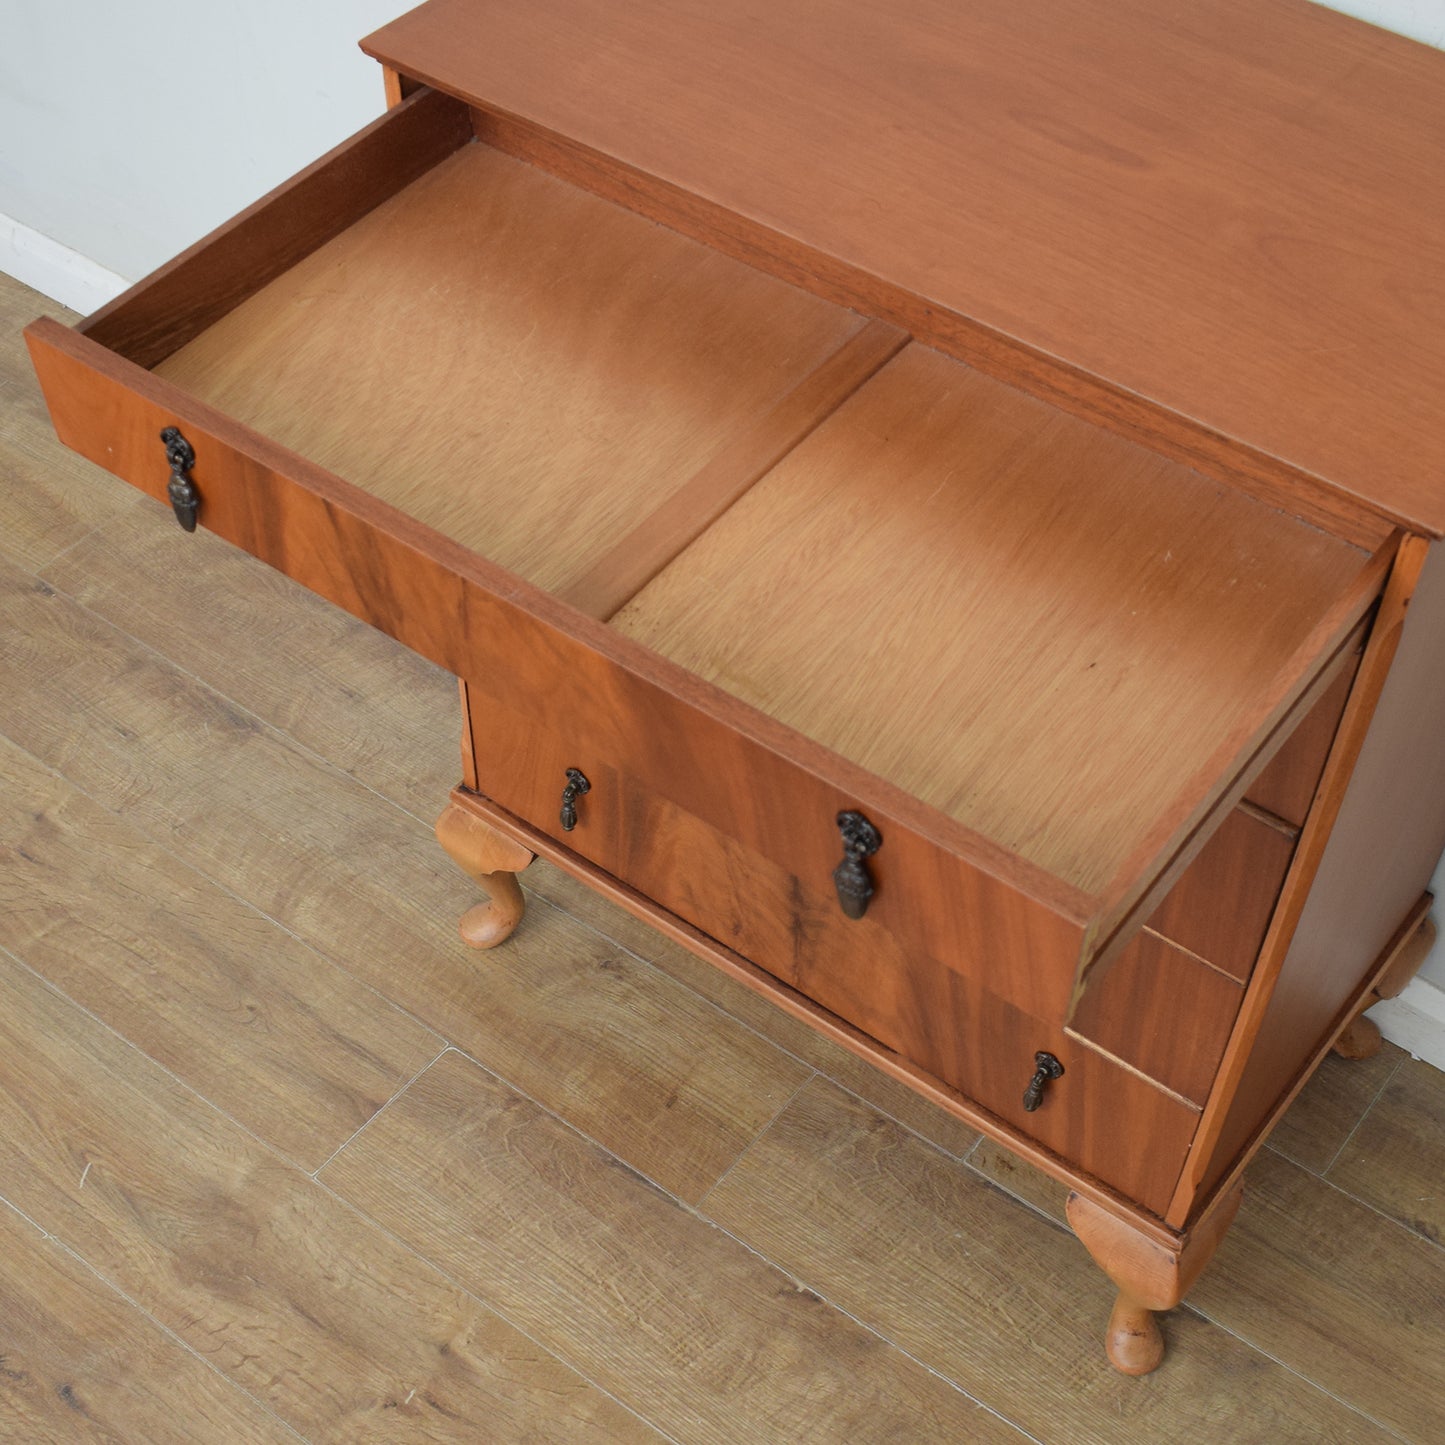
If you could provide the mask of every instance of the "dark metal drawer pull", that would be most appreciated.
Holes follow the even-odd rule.
[[[839,813],[836,820],[842,837],[844,857],[832,875],[841,909],[850,920],[862,918],[875,891],[873,883],[864,859],[877,852],[881,844],[881,835],[865,816],[858,812],[845,810]]]
[[[1038,1109],[1042,1102],[1045,1090],[1050,1082],[1063,1076],[1065,1069],[1061,1062],[1053,1055],[1046,1051],[1038,1051],[1035,1055],[1036,1070],[1023,1096],[1023,1106],[1025,1111],[1032,1112]]]
[[[590,791],[590,782],[581,771],[575,768],[568,768],[566,772],[567,783],[563,790],[560,817],[561,825],[564,831],[572,831],[577,824],[576,798]]]
[[[169,498],[180,526],[189,533],[196,530],[200,495],[189,474],[195,463],[195,453],[177,427],[166,427],[159,435],[164,444],[171,473],[167,489]]]

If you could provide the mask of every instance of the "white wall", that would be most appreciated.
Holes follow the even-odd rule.
[[[363,35],[411,6],[406,0],[0,0],[0,268],[80,310],[93,309],[380,113],[383,105],[380,71],[355,45]],[[1445,0],[1330,0],[1332,7],[1445,48]],[[1444,944],[1427,963],[1424,975],[1445,991]],[[1437,893],[1445,889],[1444,865],[1434,880]]]
[[[359,38],[410,7],[408,0],[0,0],[0,248],[0,270],[30,269],[22,278],[55,295],[33,272],[69,251],[128,282],[138,279],[380,113],[384,105],[380,67],[357,49]],[[56,285],[68,285],[62,265]]]
[[[1357,17],[1437,47],[1445,48],[1445,0],[1321,0],[1331,8]]]

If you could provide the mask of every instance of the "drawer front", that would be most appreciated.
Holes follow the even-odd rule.
[[[843,808],[862,808],[883,833],[884,846],[871,862],[878,893],[861,930],[883,928],[911,952],[947,959],[980,979],[996,976],[1001,994],[1038,1016],[1063,1016],[1084,938],[1079,901],[1062,885],[1032,870],[1032,894],[940,846],[916,824],[932,825],[927,809],[743,706],[386,505],[65,328],[38,322],[28,335],[58,433],[67,445],[162,500],[170,477],[159,433],[177,425],[194,448],[201,524],[468,681],[474,698],[559,741],[548,781],[525,806],[498,800],[554,832],[562,783],[557,762],[601,775],[612,765],[730,838],[747,838],[757,853],[809,883],[810,894],[835,911],[830,874],[843,855],[835,816]],[[589,800],[591,817],[608,806],[609,788],[597,787]],[[616,839],[638,837],[616,815],[608,825]],[[926,900],[948,898],[947,914]]]
[[[1027,942],[1005,932],[991,941],[985,970],[974,976],[898,939],[887,895],[912,896],[908,883],[879,868],[877,896],[861,919],[844,918],[830,879],[831,854],[821,851],[822,868],[804,875],[780,867],[594,754],[580,725],[566,742],[533,721],[473,698],[469,711],[479,788],[488,798],[972,1099],[1005,1122],[1151,1208],[1165,1206],[1199,1115],[1188,1102],[1113,1061],[1007,999],[1014,970],[1028,967]],[[1042,1107],[1028,1112],[1022,1102],[1039,1050],[1051,1051],[1065,1064],[1065,1076],[1046,1090]],[[575,824],[564,832],[560,816],[569,768],[581,770],[590,786],[573,800]],[[922,901],[946,918],[961,911],[945,891]],[[946,887],[941,871],[928,880],[934,890]]]
[[[1296,834],[1274,819],[1242,806],[1232,811],[1148,921],[1148,927],[1240,982],[1247,981],[1267,930],[1295,849]]]
[[[1199,1107],[1204,1107],[1212,1088],[1243,997],[1243,985],[1146,928],[1083,995],[1068,1028],[1070,1035],[1094,1046]]]
[[[1246,794],[1248,802],[1298,828],[1303,825],[1321,776],[1359,666],[1359,654],[1353,654],[1338,677],[1318,701],[1279,752],[1254,782]]]

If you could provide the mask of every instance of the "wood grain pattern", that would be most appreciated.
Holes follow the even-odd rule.
[[[455,920],[476,896],[438,847],[429,826],[391,807],[177,669],[68,601],[0,566],[0,731],[222,887],[238,894],[446,1038],[575,1122],[634,1166],[680,1194],[696,1197],[713,1182],[809,1071],[739,1024],[718,1020],[714,1008],[544,905],[534,905],[502,962],[485,971],[455,937]]]
[[[481,797],[468,800],[499,828],[556,865],[586,879],[591,888],[674,940],[868,1064],[892,1077],[974,1130],[1001,1142],[1034,1166],[1113,1209],[1128,1214],[1139,1206],[1103,1182],[1081,1172],[1077,1167],[923,1069],[748,960],[557,843],[550,837]],[[1150,1213],[1141,1210],[1132,1217],[1140,1229],[1167,1241],[1172,1232]],[[1143,1097],[1165,1107],[1183,1107],[1166,1092],[1150,1086]],[[1162,1167],[1146,1161],[1132,1165],[1133,1171],[1147,1174]],[[1116,1138],[1105,1146],[1116,1154],[1120,1146]]]
[[[1445,261],[1438,218],[1445,201],[1445,62],[1424,47],[1302,3],[1212,0],[1184,15],[1155,0],[1104,8],[1084,0],[1028,0],[1003,14],[985,1],[908,0],[883,12],[846,0],[759,16],[752,7],[646,1],[619,13],[592,0],[559,0],[542,8],[436,0],[367,40],[367,52],[505,116],[520,117],[742,218],[775,249],[781,236],[810,270],[827,257],[858,289],[927,300],[935,312],[1080,372],[1074,390],[1104,387],[1154,402],[1160,430],[1215,432],[1437,535],[1445,529],[1445,489],[1439,480],[1442,300],[1426,279]]]
[[[527,890],[539,895],[632,953],[644,959],[828,1077],[954,1157],[966,1156],[980,1140],[977,1129],[816,1029],[647,922],[611,901],[573,875],[543,858],[528,869]]]
[[[375,1129],[366,1131],[323,1172],[324,1181],[434,1260],[673,1437],[699,1442],[942,1439],[1017,1441],[1017,1433],[939,1377],[929,1373],[724,1233],[652,1187],[454,1053],[426,1073]],[[714,1362],[746,1360],[741,1380],[734,1366]]]
[[[212,686],[244,695],[247,708],[392,801],[423,816],[455,781],[451,746],[445,735],[454,683],[419,658],[204,532],[182,539],[169,516],[136,501],[74,550],[46,577],[85,606],[162,651],[176,639],[168,617],[173,609],[186,615],[185,658],[187,669]],[[667,974],[955,1155],[966,1154],[978,1139],[977,1131],[807,1027],[557,869],[539,862],[526,875],[527,889]],[[128,496],[120,484],[101,478],[121,502]],[[67,456],[51,438],[48,449],[57,459]]]
[[[242,1445],[282,1445],[298,1438],[284,1424],[160,1328],[60,1246],[7,1207],[0,1205],[0,1342],[0,1434],[11,1440],[46,1445],[83,1441],[145,1441],[149,1445],[192,1445],[200,1437]]]
[[[473,138],[468,112],[447,95],[424,91],[387,113],[87,318],[80,328],[100,344],[147,368],[171,354],[262,286]]]
[[[966,1381],[979,1398],[1040,1439],[1106,1445],[1167,1440],[1306,1438],[1371,1441],[1389,1437],[1336,1401],[1319,1397],[1298,1376],[1241,1351],[1239,1342],[1183,1309],[1168,1319],[1170,1365],[1145,1389],[1101,1366],[1097,1336],[1107,1289],[1084,1250],[1062,1229],[1049,1228],[967,1170],[820,1081],[809,1086],[705,1202],[714,1218],[801,1279],[948,1377]],[[1233,1418],[1208,1381],[1249,1379],[1249,1423]]]
[[[876,319],[852,335],[837,352],[789,392],[757,426],[719,454],[696,475],[601,556],[560,595],[572,605],[594,617],[608,619],[714,521],[842,401],[904,346],[908,335]]]
[[[480,1420],[499,1436],[523,1437],[537,1419],[552,1419],[556,1438],[647,1439],[651,1433],[594,1387],[184,1089],[134,1050],[22,970],[0,958],[0,1039],[6,1064],[0,1100],[0,1166],[13,1204],[73,1249],[228,1378],[250,1391],[305,1436],[321,1441],[474,1440]]]
[[[306,1168],[316,1168],[441,1049],[444,1041],[247,905],[207,882],[175,855],[162,850],[0,737],[0,945],[255,1133]]]
[[[36,571],[74,545],[109,516],[127,510],[133,500],[110,486],[95,470],[57,446],[21,340],[21,328],[42,312],[68,325],[77,319],[74,314],[6,278],[0,278],[0,453],[4,459],[4,484],[0,488],[0,552],[20,565]]]
[[[1361,554],[915,345],[885,368],[614,619],[615,627],[1093,895],[1110,883],[1163,810],[1257,704],[1318,620],[1361,571]]]
[[[457,779],[455,678],[207,532],[184,536],[167,510],[132,495],[129,502],[44,571],[44,580],[164,656],[183,646],[185,670],[426,823]],[[185,618],[183,642],[175,627],[177,616]]]
[[[1150,918],[1149,926],[1242,984],[1248,980],[1263,941],[1295,848],[1295,834],[1272,819],[1241,805],[1230,814]]]
[[[738,832],[725,832],[693,811],[689,770],[657,766],[669,741],[660,737],[642,774],[617,765],[598,736],[612,724],[616,706],[576,697],[563,734],[522,713],[490,703],[474,705],[474,724],[485,743],[476,760],[484,796],[542,831],[556,835],[560,796],[568,768],[579,767],[593,786],[579,802],[577,827],[565,836],[565,846],[787,981],[836,965],[856,976],[909,977],[934,966],[961,974],[1029,1013],[1048,1018],[1062,1012],[1074,978],[1080,942],[1077,928],[979,880],[964,866],[878,819],[887,843],[869,863],[877,890],[864,919],[849,920],[839,906],[831,874],[843,855],[836,814],[852,800],[839,790],[800,771],[780,778],[767,796],[740,786]],[[689,748],[686,759],[699,771],[710,765],[702,751]]]
[[[814,857],[831,871],[835,839],[830,823],[825,854],[820,822],[846,806],[863,808],[890,837],[891,854],[916,877],[942,870],[962,903],[968,946],[981,952],[1002,926],[1038,943],[1017,956],[1029,960],[1029,985],[1043,981],[1058,995],[1076,958],[1088,903],[1078,890],[798,734],[362,493],[74,334],[40,323],[27,333],[64,440],[146,489],[164,492],[154,462],[158,429],[177,414],[207,458],[202,522],[468,680],[474,702],[484,695],[559,738],[577,734],[577,698],[588,698],[588,739],[594,753],[667,793],[682,791],[691,809],[728,836],[743,837],[790,867]],[[791,803],[801,788],[821,804],[799,812]]]
[[[799,386],[864,325],[860,319],[481,145],[464,147],[293,267],[158,366],[156,371],[219,409],[544,588],[565,593],[698,473],[710,469],[703,485],[682,498],[707,516],[712,492],[745,486],[836,396]]]
[[[1327,1177],[1341,1188],[1438,1245],[1445,1242],[1445,1074],[1418,1059],[1400,1059],[1400,1050],[1391,1050],[1400,1065],[1329,1168]]]
[[[670,888],[660,872],[637,878],[627,864],[643,850],[631,849],[614,872],[622,887],[671,911],[773,975],[802,997],[866,1035],[875,1051],[903,1059],[1005,1126],[1157,1213],[1164,1208],[1198,1120],[1198,1107],[1066,1036],[1055,1018],[1032,1016],[991,989],[1008,985],[1007,970],[999,967],[994,980],[975,970],[969,976],[902,948],[881,928],[856,936],[857,922],[846,920],[831,930],[828,923],[842,917],[833,898],[827,911],[808,907],[804,886],[736,847],[719,846],[680,811],[646,814],[633,807],[634,825],[619,830],[622,838],[649,838],[658,858],[690,857],[695,864]],[[1026,1111],[1022,1098],[1041,1048],[1055,1053],[1067,1070],[1037,1111]],[[477,816],[490,820],[496,805],[477,799]],[[597,778],[585,804],[612,779]],[[454,801],[471,808],[473,799],[458,789]],[[1008,957],[1008,943],[999,940],[997,957]],[[580,819],[571,841],[589,827]],[[629,803],[644,802],[628,789]]]
[[[1303,825],[1321,777],[1324,765],[1358,668],[1358,658],[1344,667],[1328,691],[1313,708],[1272,761],[1250,786],[1247,801],[1297,828]]]
[[[1096,1046],[1201,1108],[1207,1099],[1243,994],[1239,984],[1146,928],[1100,978],[1091,980],[1066,1030],[1069,1036]],[[1162,1020],[1179,1020],[1177,1027],[1162,1027]]]
[[[1427,1445],[1439,1435],[1439,1401],[1445,1388],[1445,1353],[1441,1349],[1441,1301],[1445,1299],[1445,1253],[1266,1149],[1250,1165],[1241,1215],[1191,1295],[1191,1304],[1240,1338],[1266,1350],[1284,1365],[1349,1397],[1363,1413],[1418,1445]]]

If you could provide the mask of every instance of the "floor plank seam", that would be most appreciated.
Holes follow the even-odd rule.
[[[66,556],[108,526],[114,518],[108,517],[91,526],[80,536],[74,539],[32,571],[30,567],[17,562],[17,567],[52,587],[56,586],[44,576],[46,571],[57,564]],[[69,597],[70,593],[64,593],[62,588],[54,589]]]
[[[1010,1419],[942,1372],[926,1364],[878,1329],[871,1326],[837,1304],[822,1292],[798,1280],[794,1274],[718,1222],[696,1205],[690,1203],[600,1143],[570,1120],[535,1099],[524,1090],[518,1088],[502,1075],[462,1049],[453,1046],[445,1052],[456,1053],[549,1117],[590,1146],[628,1170],[649,1187],[656,1190],[676,1207],[732,1240],[785,1278],[799,1283],[831,1308],[846,1317],[891,1348],[896,1350],[915,1364],[963,1395],[975,1404],[1001,1420],[1036,1445],[1045,1445]],[[417,1257],[444,1275],[459,1288],[466,1288],[453,1279],[440,1264],[396,1236],[380,1222],[330,1187],[327,1181],[318,1177],[315,1182],[333,1194],[361,1217],[376,1225]],[[467,1290],[468,1294],[515,1328],[521,1329],[514,1320],[491,1301]],[[553,1351],[549,1351],[592,1384],[596,1383],[567,1358]],[[652,1428],[658,1428],[638,1411],[632,1410]],[[790,1103],[809,1081],[805,1081],[788,1101]],[[533,1339],[540,1349],[545,1347]]]
[[[506,1325],[544,1354],[560,1363],[588,1385],[619,1406],[670,1445],[685,1445],[612,1390],[603,1385],[561,1352],[543,1343],[504,1309],[455,1277],[446,1267],[422,1252],[352,1200],[332,1187],[329,1182],[318,1177],[311,1182],[364,1223],[375,1229],[411,1257],[419,1261],[449,1285]]]
[[[313,1180],[368,1128],[383,1115],[430,1069],[452,1050],[452,1046],[445,1041],[440,1051],[408,1079],[376,1110],[366,1119],[315,1169],[309,1172]]]
[[[190,856],[173,847],[174,836],[146,827],[126,813],[106,803],[45,758],[32,752],[19,742],[0,731],[0,736],[21,754],[95,806],[115,818],[168,857],[215,889],[279,930],[308,952],[338,970],[358,988],[445,1043],[447,1037],[438,1027],[382,991],[374,984],[351,971],[340,958],[319,948],[289,925],[206,870]]]
[[[1011,1201],[1027,1210],[1038,1219],[1049,1225],[1053,1230],[1072,1236],[1073,1231],[1045,1207],[1024,1195],[1011,1189],[976,1165],[965,1159],[959,1163],[974,1177]]]
[[[959,1393],[979,1408],[996,1418],[1035,1445],[1051,1445],[1048,1441],[1042,1440],[948,1374],[924,1361],[877,1326],[873,1325],[832,1298],[823,1290],[813,1285],[769,1257],[743,1237],[710,1217],[699,1212],[700,1218],[773,1270],[813,1296],[928,1374]]]
[[[173,1344],[197,1360],[228,1387],[247,1399],[298,1441],[307,1441],[309,1437],[303,1435],[263,1399],[218,1368],[207,1356],[199,1351],[92,1264],[64,1239],[47,1228],[1,1194],[0,1203],[38,1230],[45,1240],[52,1243],[91,1275],[106,1289],[122,1300]]]
[[[746,1143],[736,1156],[698,1199],[695,1208],[701,1214],[707,1201],[774,1126],[778,1120],[791,1106],[818,1075],[814,1070],[774,1112]]]
[[[842,1082],[827,1071],[768,1035],[746,1019],[732,1012],[723,1005],[675,976],[662,964],[641,954],[602,929],[579,917],[554,898],[524,883],[524,892],[564,915],[578,926],[596,935],[628,957],[663,976],[714,1012],[782,1054],[861,1102],[867,1107],[952,1160],[960,1163],[967,1156],[955,1153],[917,1127],[889,1112],[886,1108]],[[971,1154],[978,1144],[977,1139],[967,1152]]]
[[[1435,1239],[1374,1202],[1353,1193],[1332,1179],[1317,1175],[1320,1182],[1356,1205],[1367,1210],[1388,1226],[1401,1231],[1432,1249],[1445,1253],[1445,1240]]]
[[[1269,1360],[1285,1372],[1293,1376],[1361,1419],[1406,1445],[1425,1445],[1373,1416],[1352,1401],[1345,1398],[1230,1326],[1221,1321],[1193,1302],[1186,1301],[1175,1309],[1189,1311],[1210,1325],[1219,1329],[1253,1352]]]
[[[7,959],[36,979],[40,985],[115,1039],[126,1049],[138,1056],[214,1114],[236,1128],[287,1167],[310,1181],[312,1176],[301,1162],[295,1159],[216,1103],[162,1062],[157,1059],[85,1005],[77,1001],[5,945],[0,944],[0,958]]]
[[[76,595],[37,574],[31,574],[103,627],[123,637],[207,694],[222,699],[238,714],[252,721],[258,729],[283,740],[306,759],[319,765],[330,774],[348,779],[370,796],[415,822],[430,835],[434,820],[421,817],[407,807],[321,753],[286,730],[255,712],[253,707],[204,679],[169,654],[125,629],[93,609]],[[438,724],[450,728],[453,720],[449,716]],[[247,556],[240,548],[232,548],[238,555]],[[100,523],[94,530],[101,530],[108,524]]]
[[[1320,1173],[1321,1177],[1326,1177],[1338,1162],[1377,1104],[1404,1064],[1406,1055],[1397,1061],[1374,1094],[1339,1147]]]

